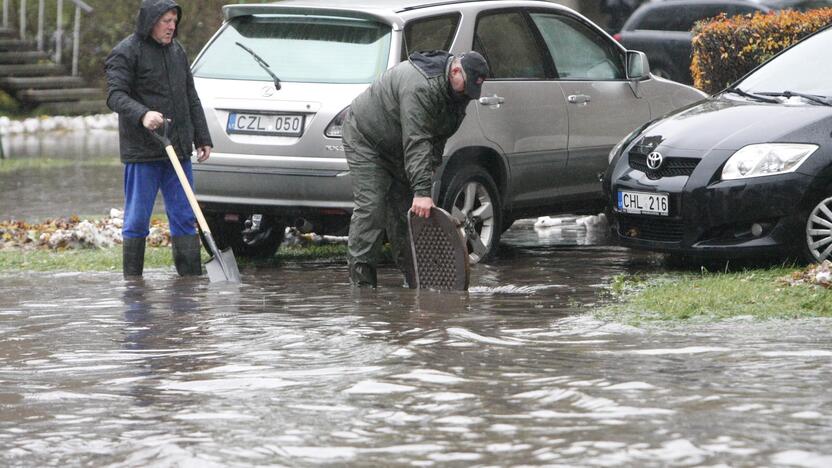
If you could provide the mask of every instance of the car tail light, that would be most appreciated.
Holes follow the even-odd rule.
[[[617,33],[612,36],[616,41],[621,42],[621,33]]]
[[[349,105],[333,118],[333,119],[325,129],[325,136],[331,138],[341,138],[342,134],[342,127],[347,114],[349,110]]]

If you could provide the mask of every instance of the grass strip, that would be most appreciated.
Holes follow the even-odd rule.
[[[119,166],[121,163],[117,156],[109,158],[100,158],[85,160],[66,159],[54,158],[37,158],[3,159],[0,160],[0,174],[11,173],[23,170],[52,170],[63,169],[71,167],[83,167],[87,168],[104,167],[112,167]]]
[[[800,268],[779,267],[775,268],[731,272],[671,273],[651,275],[620,275],[614,278],[610,288],[612,294],[618,301],[594,311],[597,318],[639,326],[648,323],[716,322],[739,317],[750,317],[760,320],[818,317],[832,317],[832,290],[809,284],[790,284],[785,279],[800,271]]]
[[[107,249],[42,250],[26,249],[13,249],[0,251],[0,271],[122,271],[122,247],[118,246]],[[238,257],[237,260],[240,267],[278,264],[289,261],[314,261],[338,263],[345,261],[346,245],[321,245],[305,247],[281,247],[273,258],[252,260]],[[162,268],[173,267],[171,247],[153,247],[147,246],[145,254],[145,268]],[[209,259],[208,254],[203,250],[203,263]]]

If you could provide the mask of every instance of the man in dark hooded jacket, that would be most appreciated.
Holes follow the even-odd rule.
[[[200,245],[195,226],[195,216],[163,147],[150,133],[162,127],[166,119],[170,120],[169,136],[189,181],[193,183],[190,157],[195,145],[199,163],[209,158],[212,145],[201,103],[196,91],[185,51],[176,39],[178,25],[182,18],[182,9],[172,0],[143,0],[138,14],[136,31],[118,44],[106,59],[106,72],[108,88],[107,105],[119,115],[120,155],[125,167],[124,174],[125,204],[123,234],[123,272],[126,277],[142,275],[146,237],[149,232],[149,223],[157,193],[161,189],[171,231],[174,262],[178,273],[183,276],[201,274]]]
[[[351,283],[356,286],[377,287],[376,266],[380,256],[385,230],[391,245],[394,259],[399,268],[406,272],[405,263],[409,257],[406,246],[406,218],[408,208],[419,216],[428,217],[432,206],[431,189],[434,170],[441,164],[445,143],[460,127],[470,100],[479,98],[482,84],[490,72],[485,59],[476,51],[455,56],[443,51],[413,53],[409,59],[388,70],[364,92],[353,101],[343,127],[343,139],[353,187],[354,209],[350,224],[348,256]]]

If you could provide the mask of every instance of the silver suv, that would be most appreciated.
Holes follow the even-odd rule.
[[[286,224],[331,235],[347,231],[352,205],[350,178],[341,142],[341,122],[351,101],[384,71],[418,50],[478,51],[488,59],[492,75],[483,87],[483,97],[471,103],[459,132],[446,144],[444,163],[436,173],[433,195],[437,203],[463,220],[473,263],[494,255],[501,234],[517,218],[558,213],[599,213],[605,205],[599,176],[606,168],[609,150],[631,130],[674,109],[701,99],[705,95],[687,86],[652,77],[644,53],[626,50],[601,29],[573,10],[542,0],[493,1],[403,0],[302,0],[265,4],[226,5],[223,9],[225,21],[194,62],[193,72],[215,146],[210,161],[194,166],[197,196],[219,244],[243,256],[271,256],[280,243]]]

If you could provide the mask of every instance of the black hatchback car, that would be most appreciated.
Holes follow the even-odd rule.
[[[691,30],[697,21],[705,20],[723,14],[730,16],[767,12],[784,9],[805,10],[832,6],[832,0],[654,0],[643,4],[627,19],[620,32],[612,36],[628,48],[645,52],[648,57],[652,74],[661,77],[688,84],[692,82],[691,71],[692,34]]]
[[[824,59],[832,48],[832,28],[827,27],[780,53],[725,90],[709,98],[676,111],[633,132],[613,148],[603,184],[611,210],[611,225],[622,245],[685,255],[721,257],[788,255],[812,262],[832,258],[832,79],[832,61]]]

